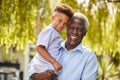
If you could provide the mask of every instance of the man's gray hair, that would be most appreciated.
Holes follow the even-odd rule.
[[[84,22],[85,28],[87,30],[88,30],[89,22],[88,23],[88,18],[83,14],[79,12],[75,12],[73,16],[74,17],[76,17]]]

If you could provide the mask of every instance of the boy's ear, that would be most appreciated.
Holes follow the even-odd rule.
[[[53,16],[51,18],[53,21]]]
[[[55,16],[53,15],[52,15],[51,19],[52,17],[52,19],[53,21]]]
[[[52,22],[54,20],[54,16],[52,16],[51,18]]]

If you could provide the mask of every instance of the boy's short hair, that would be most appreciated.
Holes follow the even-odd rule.
[[[63,4],[59,4],[61,5],[57,5],[54,10],[54,12],[57,11],[62,13],[66,15],[70,18],[73,16],[74,12],[74,11],[69,5]]]

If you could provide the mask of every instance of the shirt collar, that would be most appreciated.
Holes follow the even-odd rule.
[[[52,23],[48,25],[51,26],[53,29],[54,27],[54,26]]]
[[[81,43],[77,46],[77,47],[69,51],[78,51],[82,52],[83,51],[83,47]],[[65,41],[61,43],[62,48],[66,50],[67,51],[68,51],[65,46]]]

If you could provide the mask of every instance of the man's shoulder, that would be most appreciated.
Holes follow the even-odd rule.
[[[83,51],[87,54],[91,56],[96,56],[95,53],[95,52],[90,49],[86,47],[83,47]]]
[[[90,53],[93,52],[92,50],[87,47],[83,46],[83,51],[86,51]]]
[[[95,53],[95,52],[88,48],[84,47],[84,55],[87,59],[87,61],[95,60],[93,61],[97,62],[97,57]]]

